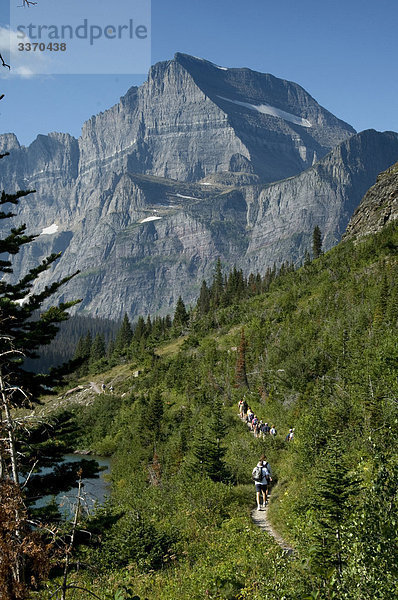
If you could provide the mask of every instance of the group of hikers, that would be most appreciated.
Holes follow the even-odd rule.
[[[275,426],[270,426],[268,423],[258,419],[257,417],[249,406],[245,398],[244,398],[239,401],[238,405],[239,409],[239,414],[242,420],[246,421],[249,427],[255,436],[256,437],[262,437],[269,434],[273,436],[277,435],[277,431]]]
[[[245,398],[239,400],[238,406],[239,410],[239,415],[242,420],[246,422],[249,428],[253,433],[255,437],[263,437],[267,435],[276,436],[277,432],[275,425],[270,426],[268,423],[258,418],[249,406]],[[286,441],[292,441],[294,437],[294,428],[290,428],[289,432],[286,436]]]
[[[258,511],[264,509],[268,501],[269,486],[272,481],[272,474],[270,465],[265,456],[263,454],[252,472],[252,478],[255,484],[257,507]],[[266,435],[277,436],[276,426],[272,426],[258,418],[248,405],[247,400],[244,398],[239,400],[238,406],[239,410],[239,415],[242,420],[245,421],[255,437],[265,437]],[[290,428],[285,440],[289,442],[294,439],[294,428]]]

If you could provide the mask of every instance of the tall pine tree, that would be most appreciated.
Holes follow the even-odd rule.
[[[215,307],[220,306],[222,301],[224,290],[224,281],[222,271],[221,259],[218,258],[216,265],[211,288],[211,304]]]
[[[321,231],[318,225],[317,224],[314,228],[313,232],[312,251],[314,260],[315,259],[319,258],[319,257],[322,253],[322,240]]]
[[[188,324],[189,316],[186,310],[185,305],[180,295],[178,299],[174,315],[173,324],[175,328],[180,329],[184,328]]]
[[[126,313],[125,314],[121,326],[118,331],[116,336],[115,343],[115,349],[117,353],[121,354],[125,354],[129,347],[133,337],[133,333],[132,328],[130,322]]]
[[[5,255],[0,260],[0,271],[3,275],[0,285],[0,423],[2,443],[0,447],[0,493],[2,497],[2,512],[9,515],[7,530],[1,529],[0,546],[7,541],[4,535],[9,535],[9,543],[19,550],[6,557],[2,555],[0,573],[0,596],[24,599],[28,593],[26,566],[34,553],[44,559],[39,547],[35,548],[28,542],[31,532],[24,509],[20,484],[20,465],[16,439],[18,428],[13,416],[13,410],[31,406],[38,401],[40,394],[59,381],[62,368],[48,375],[38,374],[28,371],[24,365],[25,358],[36,358],[39,347],[48,344],[55,336],[58,330],[57,325],[69,317],[67,310],[79,301],[72,301],[49,307],[39,315],[42,306],[59,288],[71,279],[74,274],[47,286],[41,291],[33,291],[33,287],[41,274],[52,266],[61,254],[52,254],[14,283],[10,282],[9,276],[13,273],[11,257],[19,252],[24,245],[32,242],[38,235],[26,235],[26,224],[11,228],[10,234],[0,240],[0,254]],[[0,198],[0,219],[10,219],[16,216],[10,209],[2,210],[5,205],[17,205],[20,199],[31,194],[33,189],[9,194],[3,191]]]

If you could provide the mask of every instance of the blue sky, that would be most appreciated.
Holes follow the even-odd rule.
[[[336,0],[332,3],[310,0],[281,0],[277,3],[266,0],[248,0],[241,2],[234,0],[203,0],[193,3],[188,0],[152,0],[152,63],[171,58],[177,50],[208,59],[220,65],[234,67],[245,66],[299,83],[323,106],[359,130],[370,128],[398,131],[398,80],[397,67],[398,45],[398,3],[394,0]],[[78,137],[84,120],[116,103],[130,86],[140,84],[147,75],[60,75],[25,78],[9,78],[3,69],[0,91],[6,94],[0,105],[0,132],[15,132],[22,143],[29,144],[40,132],[65,131]],[[131,0],[118,0],[113,3],[115,21],[125,15]],[[107,0],[96,0],[94,17],[100,21]],[[2,7],[0,22],[4,27],[9,21],[9,13]],[[8,0],[13,3],[21,4],[21,0]],[[62,4],[63,0],[51,0]]]

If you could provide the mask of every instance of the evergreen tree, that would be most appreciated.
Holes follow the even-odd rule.
[[[216,307],[221,305],[224,289],[224,281],[222,271],[221,260],[222,259],[218,258],[216,265],[211,288],[211,301],[212,305]]]
[[[313,507],[315,519],[314,549],[312,555],[312,564],[316,573],[320,575],[321,579],[325,585],[332,571],[336,574],[336,580],[341,582],[347,559],[347,553],[346,529],[345,525],[348,513],[352,508],[352,499],[357,490],[356,482],[349,472],[343,458],[342,435],[338,433],[331,437],[328,447],[322,457],[313,491]]]
[[[73,357],[75,359],[85,358],[85,336],[81,336],[78,341],[75,350]]]
[[[11,258],[0,259],[0,273],[4,274],[0,284],[0,435],[2,441],[0,448],[0,490],[3,518],[0,527],[0,545],[2,549],[0,572],[0,596],[24,599],[28,592],[26,582],[29,575],[26,571],[27,565],[35,553],[35,560],[46,560],[40,548],[31,542],[31,532],[24,509],[20,481],[21,467],[17,444],[18,429],[13,414],[14,409],[26,408],[37,402],[40,394],[61,380],[62,368],[48,375],[36,374],[27,370],[24,365],[24,358],[36,359],[38,349],[52,340],[58,331],[58,324],[69,317],[67,310],[79,301],[64,302],[46,309],[38,317],[38,312],[46,301],[76,274],[64,278],[60,281],[47,286],[41,291],[31,291],[41,273],[49,269],[61,254],[50,254],[40,265],[33,267],[17,282],[10,284],[6,277],[13,272]],[[17,255],[24,245],[33,241],[38,235],[26,235],[26,225],[15,227],[5,238],[0,239],[0,254]],[[14,194],[8,194],[3,190],[0,199],[0,219],[10,219],[16,215],[9,210],[5,211],[1,209],[5,204],[17,205],[22,197],[29,195],[33,191],[20,191]],[[11,544],[12,553],[5,555],[5,545]]]
[[[203,280],[199,296],[197,303],[197,309],[200,317],[204,316],[209,312],[210,308],[210,291],[207,285],[205,280]]]
[[[254,295],[258,293],[257,288],[256,276],[252,273],[249,274],[248,283],[248,292],[250,296]]]
[[[158,341],[163,337],[164,333],[164,325],[163,321],[161,317],[158,316],[153,320],[152,324],[151,339],[155,341]]]
[[[207,471],[208,475],[215,481],[225,481],[227,478],[227,469],[223,459],[225,455],[225,449],[222,445],[222,440],[226,434],[225,415],[223,414],[222,405],[218,399],[213,402],[212,413],[209,422],[207,433],[208,443],[209,441],[208,448]]]
[[[91,347],[90,356],[90,362],[93,363],[105,357],[106,354],[105,339],[103,334],[98,333],[94,339]]]
[[[164,410],[162,395],[160,388],[156,388],[151,394],[148,404],[146,417],[148,421],[149,426],[152,430],[155,441],[158,440],[160,435]]]
[[[351,536],[347,550],[348,558],[348,567],[346,577],[346,586],[357,591],[356,598],[379,598],[385,600],[394,600],[397,596],[398,532],[396,525],[398,514],[398,500],[397,496],[398,482],[398,466],[396,460],[396,451],[388,449],[390,456],[380,453],[376,454],[371,488],[367,490],[363,503],[358,507],[351,525]],[[391,435],[392,449],[394,442]]]
[[[88,363],[90,359],[91,352],[92,346],[92,339],[91,332],[89,332],[84,336],[80,337],[75,350],[74,357],[73,355],[74,360],[78,362],[79,366],[77,373],[81,376],[88,373]]]
[[[147,338],[151,336],[152,332],[152,328],[153,328],[151,320],[150,315],[148,315],[145,328],[146,336]]]
[[[314,228],[313,232],[312,249],[313,258],[316,259],[322,254],[322,240],[321,231],[318,225],[317,224]]]
[[[189,316],[186,310],[184,303],[180,295],[178,299],[174,315],[173,322],[174,327],[179,328],[184,328],[188,324],[189,320]]]
[[[225,454],[225,450],[221,445],[221,440],[223,436],[223,427],[220,427],[219,421],[221,416],[219,412],[208,418],[197,427],[194,438],[192,450],[193,455],[191,468],[202,476],[208,476],[214,481],[225,481],[227,478],[227,472],[225,464],[223,460]]]
[[[199,473],[203,478],[207,473],[208,442],[206,435],[204,427],[201,422],[196,428],[194,436],[192,451],[193,453],[193,461],[192,465],[188,462],[188,466],[194,470],[192,471]]]
[[[92,348],[92,342],[93,344],[92,335],[90,331],[89,331],[84,338],[83,342],[82,353],[82,357],[85,361],[89,360]]]
[[[120,354],[125,354],[130,345],[133,337],[133,333],[130,322],[126,313],[125,314],[121,326],[117,333],[115,341],[115,351]]]
[[[114,354],[115,350],[115,343],[113,339],[112,338],[109,342],[107,349],[107,357],[111,357]]]
[[[144,318],[140,315],[139,317],[136,324],[134,328],[133,339],[136,344],[140,343],[142,339],[146,337],[146,327]]]
[[[0,389],[4,414],[7,425],[9,445],[8,454],[11,458],[13,478],[17,484],[19,479],[16,457],[13,447],[13,429],[10,412],[12,408],[29,406],[32,402],[36,402],[46,386],[53,385],[56,380],[56,372],[52,377],[27,371],[24,366],[24,358],[36,358],[38,347],[47,344],[54,338],[58,330],[57,324],[68,318],[67,310],[79,301],[62,303],[57,307],[53,306],[42,313],[39,318],[35,318],[43,303],[51,297],[60,287],[71,279],[72,275],[48,286],[41,292],[32,293],[33,285],[41,273],[47,270],[59,258],[60,254],[52,254],[38,266],[33,268],[16,283],[10,285],[5,277],[0,283]],[[26,225],[11,230],[6,238],[0,240],[0,253],[17,254],[22,246],[34,240],[37,235],[25,235]],[[3,191],[0,200],[0,206],[9,203],[18,204],[19,199],[32,192],[18,192],[12,195],[7,194]],[[2,259],[0,263],[0,272],[7,274],[12,273],[12,261]],[[0,211],[0,220],[13,217],[13,213]]]

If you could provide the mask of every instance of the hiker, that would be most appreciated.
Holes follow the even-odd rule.
[[[244,408],[244,403],[243,399],[240,399],[238,403],[239,415],[241,419],[243,418]]]
[[[265,507],[267,500],[267,492],[268,478],[269,474],[264,462],[260,459],[257,464],[254,468],[252,472],[252,477],[254,481],[255,485],[257,506],[257,510],[260,511],[263,505]],[[261,497],[262,499],[262,505],[261,502]]]
[[[286,437],[286,441],[290,442],[291,441],[293,440],[294,436],[294,430],[295,429],[291,428],[290,427],[289,432]]]
[[[248,404],[245,398],[244,397],[243,404],[243,417],[244,419],[247,415],[248,409]]]
[[[265,503],[266,505],[268,501],[269,489],[269,485],[272,481],[272,474],[271,467],[265,455],[261,455],[261,460],[267,472],[266,479],[267,477],[267,486],[265,490],[265,494],[266,498]]]
[[[270,430],[270,435],[275,436],[276,436],[277,432],[275,425],[273,425]]]
[[[101,387],[102,393],[105,393],[106,389],[106,387],[104,383],[102,383]]]
[[[256,415],[254,415],[251,422],[251,428],[254,433],[255,435],[256,433],[257,426],[258,422],[258,419]]]
[[[264,425],[263,429],[263,433],[266,435],[268,435],[270,432],[270,427],[268,423],[266,422]]]

